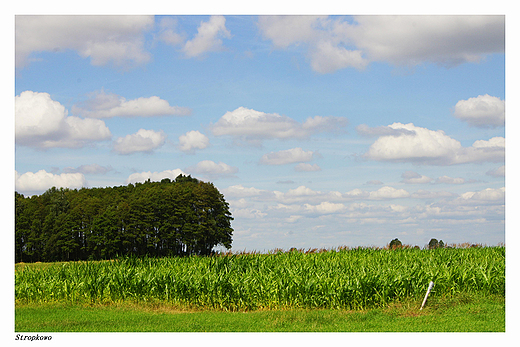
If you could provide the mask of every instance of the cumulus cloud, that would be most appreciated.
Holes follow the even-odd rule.
[[[500,167],[492,170],[487,171],[486,174],[487,175],[495,177],[505,177],[505,165],[504,165]]]
[[[505,187],[495,189],[493,188],[487,188],[483,190],[476,192],[467,192],[460,195],[457,199],[453,200],[452,204],[468,205],[481,204],[505,204]]]
[[[20,174],[15,170],[15,188],[17,192],[30,195],[36,194],[40,194],[52,187],[63,188],[77,189],[87,186],[87,181],[82,173],[69,173],[55,174],[49,173],[44,170],[41,170],[35,173],[28,172]]]
[[[323,202],[318,205],[303,204],[306,211],[307,212],[319,214],[331,214],[345,211],[346,209],[346,205],[339,203]]]
[[[457,195],[455,194],[450,192],[442,191],[436,191],[432,192],[432,191],[421,190],[417,190],[417,191],[412,193],[411,196],[412,198],[421,199],[426,199],[447,198],[455,196]]]
[[[125,182],[125,184],[133,184],[137,182],[144,182],[150,179],[151,181],[158,182],[165,178],[168,178],[173,181],[180,175],[187,175],[180,169],[175,169],[173,170],[166,170],[159,172],[151,172],[151,171],[136,173],[131,174]]]
[[[447,176],[441,176],[435,180],[435,183],[454,184],[463,184],[465,183],[465,179],[458,177],[460,178],[454,178]]]
[[[142,97],[135,99],[127,100],[123,97],[101,90],[91,94],[88,100],[72,107],[71,111],[75,114],[79,114],[85,117],[94,118],[131,117],[148,117],[172,115],[179,116],[189,115],[192,111],[186,107],[170,106],[168,101],[162,99],[157,96],[147,97]]]
[[[294,169],[299,172],[306,172],[321,171],[321,167],[319,165],[315,164],[303,163],[299,163],[301,164],[296,165]]]
[[[378,138],[364,155],[367,159],[383,161],[408,162],[420,163],[434,165],[449,165],[473,162],[499,162],[504,160],[505,156],[505,139],[502,137],[495,137],[489,140],[481,140],[477,141],[470,147],[462,147],[460,142],[446,135],[442,130],[434,131],[424,128],[414,126],[412,123],[407,124],[395,123],[387,126],[392,129],[402,129],[413,131],[413,134],[403,133],[398,136],[383,135]]]
[[[241,185],[234,185],[227,188],[224,188],[223,191],[225,195],[230,197],[237,198],[253,197],[264,196],[272,197],[273,193],[269,191],[255,188],[253,187],[245,187]]]
[[[433,179],[423,175],[421,175],[415,172],[411,171],[405,171],[401,176],[403,179],[402,183],[409,184],[421,184],[430,183]]]
[[[182,50],[187,57],[198,57],[209,51],[218,51],[223,49],[222,38],[230,38],[231,34],[225,26],[225,17],[221,16],[211,16],[208,22],[201,22],[196,35],[193,39],[186,42]]]
[[[363,52],[359,50],[349,50],[330,41],[320,41],[313,48],[310,53],[311,59],[311,66],[314,71],[325,74],[334,72],[340,69],[351,67],[359,69],[363,69],[370,63],[363,56]]]
[[[316,153],[312,151],[305,151],[301,148],[294,148],[292,149],[284,150],[276,152],[273,152],[263,155],[260,161],[261,164],[270,165],[281,165],[293,163],[298,163],[311,161],[316,155]]]
[[[492,127],[505,126],[505,101],[497,97],[494,97],[487,94],[485,95],[480,95],[476,97],[458,101],[454,108],[453,112],[454,116],[468,123],[469,125],[479,127]]]
[[[278,48],[286,48],[294,44],[309,42],[318,38],[319,34],[319,29],[327,20],[327,16],[259,16],[257,25],[265,39],[271,40],[274,46]]]
[[[63,105],[58,102],[53,100],[49,94],[30,91],[24,91],[20,95],[15,97],[15,136],[17,144],[43,149],[55,147],[76,148],[82,147],[90,143],[97,141],[103,141],[111,138],[111,134],[108,128],[103,121],[94,119],[85,119],[73,116],[68,116],[68,112]]]
[[[371,61],[386,61],[396,65],[416,65],[426,61],[448,66],[457,65],[466,62],[477,62],[481,60],[483,55],[496,52],[505,52],[505,16],[451,16],[409,16],[405,16],[356,16],[352,24],[345,21],[338,21],[334,31],[339,36],[350,39],[358,48],[362,50]]]
[[[410,196],[410,193],[403,189],[397,189],[392,187],[386,186],[385,186],[375,191],[370,192],[369,199],[376,200],[386,199],[390,199],[405,198]]]
[[[202,175],[210,179],[217,179],[227,177],[233,177],[239,171],[238,168],[229,165],[222,162],[216,163],[210,160],[204,160],[193,166],[187,168],[186,171],[190,173]]]
[[[314,70],[320,73],[330,73],[340,69],[351,67],[363,70],[372,61],[388,62],[394,65],[405,65],[412,66],[427,62],[448,66],[452,66],[467,62],[478,62],[487,54],[505,51],[505,16],[434,16],[354,16],[353,20],[343,17],[301,16],[260,16],[258,22],[258,27],[264,38],[271,41],[275,48],[286,49],[292,46],[303,46]]]
[[[157,132],[153,130],[140,129],[137,133],[118,138],[115,142],[113,146],[114,151],[118,153],[123,155],[130,154],[138,152],[151,152],[165,144],[166,136],[162,130]]]
[[[89,57],[92,65],[100,66],[112,63],[117,66],[130,67],[150,62],[150,54],[144,50],[144,33],[154,27],[154,16],[134,16],[60,15],[30,15],[26,16],[20,15],[15,18],[16,67],[21,68],[25,66],[33,59],[31,55],[36,52],[59,52],[69,50],[75,51],[83,58]]]
[[[344,42],[333,33],[332,28],[332,21],[325,16],[260,16],[258,22],[258,26],[264,38],[271,41],[276,48],[284,49],[294,45],[296,46],[301,45],[305,46],[313,70],[322,73],[329,73],[341,68],[352,67],[360,69],[365,68],[368,63],[360,50],[352,50],[348,49],[344,46]]]
[[[176,19],[171,17],[162,17],[158,24],[158,31],[156,35],[156,39],[158,40],[174,46],[183,44],[185,41],[185,35],[177,32],[177,26],[178,24]]]
[[[258,144],[265,139],[301,139],[306,138],[315,133],[330,131],[337,131],[348,124],[348,119],[341,117],[323,116],[310,117],[302,124],[286,116],[283,116],[276,113],[266,113],[243,107],[239,107],[233,111],[228,111],[210,128],[215,136],[232,136],[239,140],[243,140],[251,144]]]
[[[367,137],[391,136],[410,135],[416,135],[415,131],[403,128],[393,128],[388,126],[384,126],[370,127],[365,124],[362,124],[356,127],[356,131],[361,135]]]
[[[196,149],[204,149],[208,147],[210,143],[209,142],[209,138],[204,135],[198,131],[190,131],[185,134],[179,137],[179,146],[180,150],[186,153],[190,154],[194,154]]]

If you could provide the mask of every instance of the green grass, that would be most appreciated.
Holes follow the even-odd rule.
[[[505,304],[502,296],[478,296],[460,295],[455,297],[445,298],[430,298],[424,310],[419,310],[420,302],[410,300],[389,305],[385,307],[354,311],[333,309],[312,309],[262,310],[243,312],[227,312],[219,310],[191,310],[169,306],[164,304],[136,304],[128,303],[103,305],[99,304],[87,305],[65,303],[29,304],[16,304],[15,328],[16,332],[505,332]]]

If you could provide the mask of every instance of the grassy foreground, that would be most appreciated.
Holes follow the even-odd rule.
[[[228,312],[217,310],[189,310],[161,304],[133,304],[129,303],[104,305],[98,304],[86,305],[63,303],[31,304],[16,304],[15,328],[16,332],[505,332],[505,299],[500,296],[479,296],[459,295],[451,298],[430,298],[426,307],[420,312],[420,300],[394,303],[384,308],[375,308],[367,310],[307,309],[275,310],[261,310],[245,312]]]

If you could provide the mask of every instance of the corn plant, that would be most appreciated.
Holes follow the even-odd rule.
[[[81,302],[159,301],[174,304],[235,310],[249,310],[265,308],[332,308],[355,309],[385,305],[393,301],[405,298],[422,298],[430,281],[435,281],[435,295],[456,295],[462,293],[475,293],[505,295],[505,247],[484,247],[482,248],[417,250],[413,249],[386,250],[382,249],[344,249],[315,252],[290,251],[265,254],[247,254],[206,257],[137,258],[128,257],[110,261],[62,263],[36,270],[27,265],[15,273],[15,300],[33,302],[58,301]]]

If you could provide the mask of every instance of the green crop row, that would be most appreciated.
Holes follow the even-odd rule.
[[[461,293],[476,293],[505,295],[505,247],[485,247],[481,248],[421,250],[413,249],[387,250],[365,249],[331,251],[307,254],[296,251],[272,254],[252,254],[203,257],[198,256],[163,258],[124,258],[111,261],[62,263],[39,269],[27,266],[15,273],[15,299],[25,302],[65,301],[82,302],[158,301],[192,306],[218,308],[230,310],[247,310],[265,308],[336,308],[355,309],[380,306],[399,299],[410,297],[422,298],[431,280],[436,284],[432,295],[455,295]]]

